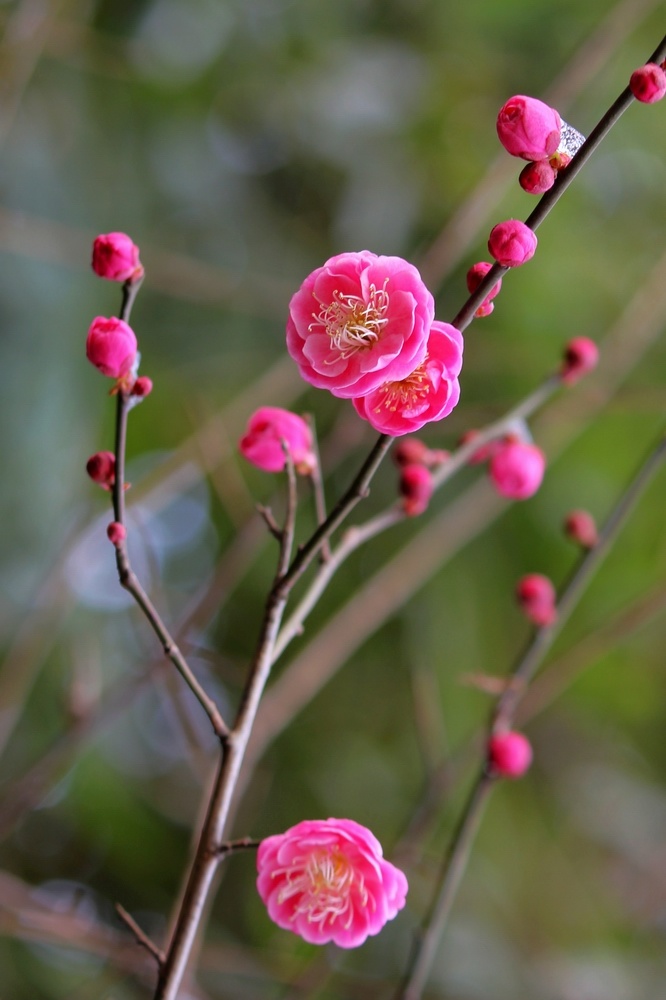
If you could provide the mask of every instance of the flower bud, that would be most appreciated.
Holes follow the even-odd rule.
[[[564,530],[567,537],[578,544],[582,547],[588,549],[592,548],[598,543],[598,535],[595,521],[592,515],[588,512],[584,510],[573,510],[567,516],[564,523]]]
[[[112,544],[117,547],[120,544],[126,539],[127,533],[125,527],[120,522],[114,521],[107,526],[107,535]]]
[[[468,460],[469,464],[480,464],[490,459],[502,442],[497,440],[491,440],[474,451]],[[478,437],[480,433],[477,429],[470,429],[463,434],[459,441],[459,445],[463,446]]]
[[[654,103],[662,99],[666,93],[666,73],[660,65],[653,63],[648,63],[633,72],[631,76],[629,86],[634,97],[639,101],[645,103]]]
[[[416,436],[406,436],[397,441],[392,452],[394,462],[400,467],[413,464],[422,465],[430,468],[440,465],[450,457],[449,452],[441,449],[431,449]]]
[[[403,499],[402,508],[407,517],[411,517],[421,515],[427,508],[434,490],[431,472],[422,465],[413,464],[402,467],[399,485],[399,491]]]
[[[541,449],[536,445],[511,439],[506,439],[498,444],[490,460],[489,473],[496,490],[504,497],[520,500],[529,498],[537,491],[542,481],[546,464],[545,456]]]
[[[527,771],[531,764],[533,755],[531,745],[524,735],[515,731],[493,733],[488,743],[488,764],[490,769],[495,775],[514,779],[520,777]]]
[[[522,610],[526,617],[540,627],[548,626],[554,623],[557,617],[556,600],[556,591],[548,577],[540,574],[530,574],[523,577],[516,586],[516,596]]]
[[[244,457],[258,468],[268,472],[283,471],[287,462],[282,442],[286,444],[297,472],[308,475],[316,466],[316,459],[314,454],[312,434],[305,420],[292,412],[276,407],[260,407],[250,418],[246,431],[239,443],[239,450]]]
[[[130,280],[136,280],[143,276],[143,268],[139,260],[139,249],[127,235],[121,232],[114,232],[98,236],[93,243],[92,266],[94,271],[98,276],[113,281],[124,282]]]
[[[556,171],[549,160],[545,159],[534,162],[528,163],[519,176],[519,181],[520,185],[526,192],[531,194],[540,195],[544,193],[552,187],[556,178]]]
[[[86,464],[86,469],[87,473],[92,480],[103,488],[108,490],[114,485],[115,479],[115,454],[109,451],[102,451],[96,453],[89,458]]]
[[[115,318],[96,317],[89,329],[86,344],[86,353],[89,361],[105,375],[117,379],[127,374],[131,369],[135,359],[137,350],[136,336],[130,326],[122,320]]]
[[[473,265],[468,271],[466,277],[467,286],[470,293],[474,293],[493,266],[488,262],[481,261]],[[495,285],[494,284],[481,304],[474,313],[478,317],[488,316],[493,311],[494,306],[491,300],[495,298],[501,290],[502,282],[500,278]]]
[[[496,225],[491,231],[488,242],[489,251],[496,261],[506,267],[520,266],[533,257],[537,246],[537,238],[535,234],[529,227],[519,220],[510,219]]]
[[[587,373],[595,368],[598,362],[599,354],[598,348],[594,341],[585,337],[579,337],[571,339],[566,345],[560,375],[563,382],[570,385],[575,383]]]
[[[516,95],[508,100],[499,111],[497,122],[497,132],[501,143],[510,154],[528,160],[538,160],[549,157],[555,152],[560,142],[561,120],[557,111],[538,99],[523,95]]]
[[[148,376],[140,376],[135,381],[130,391],[130,395],[135,397],[144,398],[152,392],[153,386],[153,382]]]

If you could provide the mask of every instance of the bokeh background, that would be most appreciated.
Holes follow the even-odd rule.
[[[380,0],[21,0],[0,3],[0,255],[2,463],[0,634],[5,657],[0,672],[0,995],[8,1000],[138,1000],[151,995],[151,964],[113,912],[119,900],[161,944],[216,753],[211,732],[119,586],[105,532],[109,499],[84,476],[87,456],[112,445],[113,409],[106,382],[85,361],[83,340],[92,317],[117,313],[120,289],[95,278],[88,264],[93,237],[123,229],[139,243],[147,275],[132,318],[154,394],[131,414],[128,477],[133,560],[196,669],[229,714],[236,703],[275,560],[275,547],[253,510],[257,500],[282,507],[281,484],[241,462],[234,445],[251,410],[264,403],[316,414],[329,498],[344,488],[375,437],[347,405],[303,385],[284,350],[285,306],[304,276],[335,252],[362,248],[412,259],[436,294],[439,319],[452,319],[463,301],[466,267],[485,256],[486,233],[501,218],[526,216],[535,203],[516,184],[519,165],[500,151],[493,124],[498,107],[514,92],[551,99],[570,123],[587,133],[660,40],[666,23],[664,2]],[[411,879],[407,910],[358,952],[318,951],[270,924],[255,892],[252,854],[232,857],[212,909],[196,977],[182,994],[200,1000],[388,997],[404,963],[465,793],[481,758],[480,734],[493,700],[472,678],[507,675],[530,634],[513,601],[514,582],[526,572],[545,572],[561,585],[578,557],[560,529],[567,510],[587,506],[601,522],[661,431],[665,398],[666,108],[633,105],[542,228],[536,259],[507,278],[493,315],[468,329],[460,407],[422,436],[434,447],[451,448],[465,430],[501,416],[557,366],[566,339],[585,334],[601,344],[602,364],[591,378],[556,398],[532,424],[550,459],[546,481],[534,499],[514,506],[495,498],[480,467],[465,469],[420,519],[395,528],[349,560],[278,670],[255,750],[256,771],[239,809],[235,833],[263,837],[307,818],[344,815],[370,826]],[[425,996],[434,1000],[649,1000],[666,994],[665,475],[657,477],[558,641],[522,717],[536,760],[525,780],[495,791]],[[394,501],[397,473],[387,461],[358,520]],[[313,516],[304,494],[299,529],[305,538]]]

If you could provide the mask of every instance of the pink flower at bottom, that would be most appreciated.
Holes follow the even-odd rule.
[[[457,376],[462,368],[463,341],[462,334],[450,324],[434,320],[430,331],[425,358],[414,370],[401,380],[387,381],[368,394],[352,400],[354,406],[359,415],[381,433],[397,436],[417,431],[429,422],[441,419],[451,412],[459,400],[460,388]]]
[[[290,301],[287,328],[287,348],[305,380],[342,398],[350,398],[366,394],[386,381],[404,379],[424,358],[427,337],[434,315],[434,300],[415,267],[400,257],[376,255],[369,251],[343,253],[331,258],[309,275]]]
[[[510,439],[498,444],[490,460],[489,473],[494,486],[501,495],[513,499],[521,500],[531,497],[538,489],[541,484],[545,470],[546,462],[543,451],[535,445]]]
[[[268,837],[259,846],[257,858],[257,888],[272,920],[280,927],[298,934],[309,943],[322,945],[332,941],[341,948],[352,948],[363,944],[368,936],[375,935],[404,905],[408,887],[405,874],[382,857],[382,848],[371,831],[350,819],[305,820],[281,834]]]
[[[239,450],[246,459],[259,468],[268,472],[280,472],[286,467],[286,457],[283,449],[282,440],[286,443],[296,470],[304,474],[311,472],[315,464],[312,435],[309,427],[305,420],[296,414],[278,407],[260,407],[249,419],[246,432],[239,442]]]

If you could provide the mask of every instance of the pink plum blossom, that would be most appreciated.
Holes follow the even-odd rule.
[[[385,382],[403,380],[421,363],[425,355],[427,338],[434,315],[434,301],[415,267],[399,257],[379,256],[367,251],[340,254],[331,258],[307,277],[290,302],[287,329],[287,346],[304,379],[317,387],[329,389],[334,396],[349,398],[365,395]]]
[[[239,450],[246,459],[259,468],[268,472],[279,472],[285,468],[286,458],[282,442],[285,442],[297,471],[306,474],[310,473],[315,465],[312,434],[305,420],[292,412],[276,407],[260,407],[249,419],[246,431],[239,443]]]
[[[433,493],[434,487],[432,475],[428,468],[420,464],[407,464],[402,469],[399,484],[399,491],[402,498],[402,508],[406,516],[411,517],[420,515],[426,510]]]
[[[537,160],[548,158],[556,151],[560,141],[561,120],[557,111],[540,100],[524,95],[516,95],[508,100],[499,111],[497,121],[497,132],[501,143],[510,154],[528,160]]]
[[[493,734],[488,742],[488,761],[491,770],[495,775],[514,779],[522,776],[529,768],[532,761],[533,753],[530,743],[524,735],[515,731],[506,731]]]
[[[506,439],[498,444],[490,459],[489,471],[492,482],[498,492],[505,497],[520,500],[529,498],[536,492],[541,484],[545,470],[546,462],[544,454],[538,446],[513,439]]]
[[[92,267],[96,275],[109,280],[123,282],[130,280],[137,280],[144,275],[143,268],[139,259],[139,249],[125,233],[119,232],[114,232],[97,236],[93,244]]]
[[[368,936],[377,934],[388,920],[393,919],[404,904],[408,886],[405,874],[383,858],[381,846],[370,830],[351,820],[331,818],[327,820],[304,820],[282,834],[267,837],[259,846],[257,858],[257,888],[272,920],[280,927],[298,934],[309,943],[322,945],[332,941],[341,948],[353,948],[363,944]]]
[[[368,421],[378,432],[398,436],[417,431],[427,423],[447,416],[457,404],[460,393],[458,378],[462,365],[463,343],[462,334],[451,324],[433,321],[427,343],[427,353],[417,367],[402,379],[386,381],[373,391],[351,401],[360,416]]]
[[[595,342],[587,337],[572,338],[566,345],[560,375],[563,382],[570,385],[575,383],[586,374],[594,369],[598,363],[599,351]]]
[[[645,103],[654,103],[662,99],[666,94],[666,73],[663,66],[653,63],[648,63],[632,72],[629,86],[634,97],[639,101]]]
[[[525,616],[532,622],[541,627],[549,626],[554,623],[557,617],[555,588],[550,579],[544,575],[532,573],[525,576],[519,581],[516,587],[516,597]]]
[[[466,277],[467,286],[470,293],[475,292],[487,274],[492,269],[493,265],[488,262],[480,261],[469,268]],[[480,318],[489,315],[495,309],[492,300],[499,294],[502,284],[501,278],[491,288],[486,297],[481,304],[475,311],[475,316]]]
[[[129,373],[135,361],[137,350],[136,336],[130,326],[122,320],[114,317],[96,317],[89,329],[86,344],[86,353],[89,361],[105,375],[112,378],[121,378]]]
[[[537,238],[534,232],[524,223],[518,220],[510,219],[496,225],[491,231],[488,242],[488,248],[491,254],[497,262],[506,267],[513,267],[522,265],[533,257],[537,246]]]

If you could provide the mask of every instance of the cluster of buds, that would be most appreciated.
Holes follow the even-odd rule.
[[[120,391],[138,400],[146,397],[152,391],[153,381],[145,376],[137,377],[139,359],[137,339],[130,325],[121,318],[97,316],[93,321],[89,329],[86,342],[86,354],[89,361],[105,376],[114,379],[116,383],[111,392]],[[145,272],[139,260],[139,249],[125,233],[114,232],[96,237],[93,245],[92,266],[95,273],[105,279],[130,285],[140,283]]]
[[[426,510],[433,493],[434,487],[431,469],[444,463],[449,457],[448,451],[430,449],[418,437],[403,437],[397,444],[393,453],[393,458],[400,471],[399,488],[402,510],[407,517],[418,516]]]
[[[524,95],[515,95],[507,101],[499,111],[497,121],[497,133],[501,143],[511,155],[529,161],[519,176],[519,183],[526,192],[538,195],[543,194],[553,186],[558,173],[570,163],[572,153],[582,142],[582,137],[562,120],[557,110],[537,99]]]

